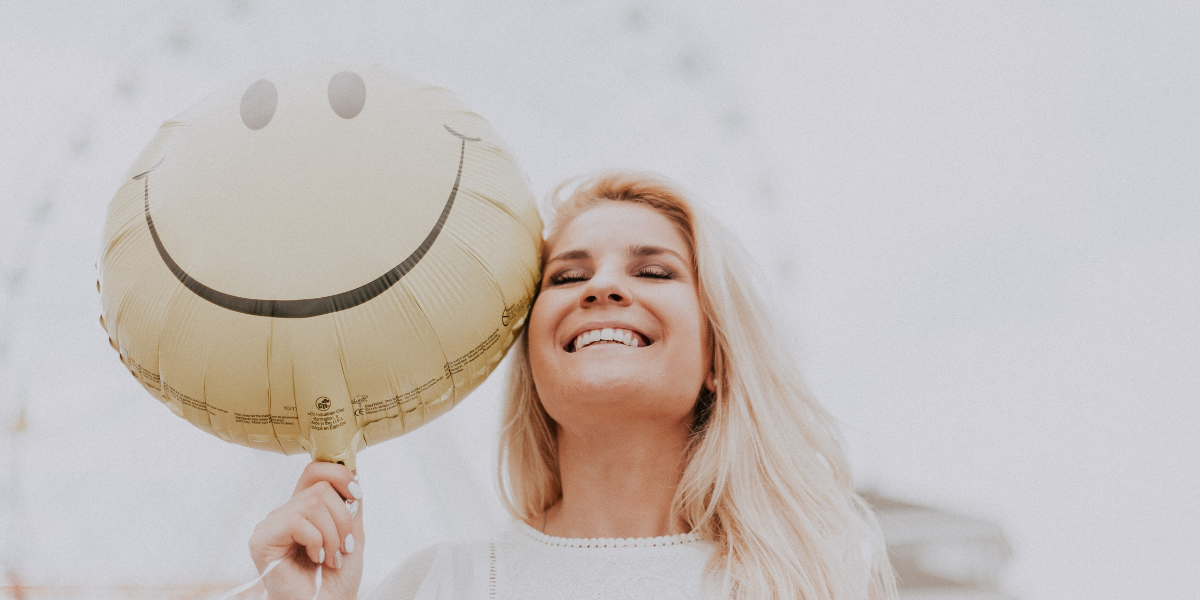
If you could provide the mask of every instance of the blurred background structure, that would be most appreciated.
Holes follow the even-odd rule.
[[[883,497],[866,490],[862,495],[874,509],[887,542],[889,556],[897,575],[903,600],[1006,600],[1011,597],[1002,592],[1001,577],[1006,562],[1012,554],[1001,528],[994,523]]]
[[[126,375],[99,326],[94,266],[107,204],[127,169],[160,124],[221,86],[255,71],[314,61],[378,62],[450,89],[491,122],[521,159],[539,197],[568,177],[609,168],[656,170],[678,181],[738,235],[760,263],[814,393],[842,423],[856,478],[874,493],[910,598],[1193,599],[1200,583],[1200,199],[1200,4],[1193,2],[758,2],[538,0],[528,2],[203,0],[187,3],[66,1],[51,3],[0,2],[0,519],[0,597],[208,598],[255,575],[245,545],[253,525],[288,496],[305,458],[268,455],[225,444],[170,414]],[[494,377],[450,414],[418,432],[365,451],[358,459],[366,493],[368,587],[409,553],[436,541],[484,536],[507,522],[493,485],[499,377]]]

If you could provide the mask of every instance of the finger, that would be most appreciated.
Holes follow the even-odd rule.
[[[318,494],[309,494],[298,501],[304,518],[318,530],[321,537],[320,546],[324,551],[320,556],[320,562],[332,567],[336,566],[336,555],[340,550],[344,536],[339,533],[336,523],[331,513],[331,509],[327,501]],[[336,496],[332,489],[328,489],[328,493]]]
[[[337,532],[337,544],[344,553],[352,552],[355,546],[353,533],[356,529],[356,523],[351,514],[348,503],[331,487],[323,483],[311,487],[325,505],[327,510],[335,525]],[[329,554],[326,561],[335,561],[335,555]]]
[[[323,536],[320,527],[316,524],[305,514],[293,514],[289,520],[288,527],[293,542],[303,547],[308,558],[315,564],[321,564],[327,553],[324,549],[325,536]]]
[[[315,461],[306,466],[297,483],[293,495],[297,494],[320,481],[327,481],[343,498],[352,499],[361,499],[362,495],[361,487],[355,480],[355,475],[343,465]]]
[[[361,501],[343,498],[339,492],[328,482],[320,481],[295,495],[290,502],[301,502],[310,497],[320,498],[325,503],[339,530],[343,535],[353,531],[354,525],[354,520],[358,510],[361,505]]]
[[[295,545],[300,544],[306,553],[310,547],[314,557],[318,557],[322,541],[320,534],[307,520],[293,500],[273,511],[262,521],[256,525],[249,541],[251,553],[257,567],[260,571],[273,560],[287,556],[295,551]]]
[[[353,534],[358,544],[355,546],[360,549],[365,542],[364,521],[364,512],[363,507],[365,500],[358,500],[350,503],[348,509],[353,516],[354,528]]]

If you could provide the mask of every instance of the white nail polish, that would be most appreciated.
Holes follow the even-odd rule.
[[[355,546],[355,542],[353,534],[348,534],[344,541],[344,546],[346,553],[353,553]]]
[[[348,488],[350,492],[355,499],[361,499],[363,496],[363,492],[360,486],[357,482],[353,481],[349,483]]]
[[[348,504],[348,509],[351,516],[353,518],[355,517],[359,509],[359,501],[354,501]]]
[[[323,563],[325,559],[325,551],[322,547],[319,551],[318,561],[316,562],[320,563]]]
[[[340,551],[335,554],[335,568],[339,569],[342,567],[343,561],[342,553]]]

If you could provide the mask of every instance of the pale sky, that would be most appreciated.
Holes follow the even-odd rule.
[[[29,581],[59,584],[237,583],[254,577],[245,544],[253,524],[286,498],[306,459],[263,454],[226,444],[177,418],[137,386],[109,348],[99,324],[94,270],[106,208],[124,173],[161,123],[217,89],[258,71],[317,61],[379,63],[448,88],[493,124],[519,157],[539,198],[567,177],[610,167],[659,171],[681,183],[739,236],[761,264],[812,391],[841,420],[857,479],[883,493],[994,521],[1003,528],[1015,552],[1004,573],[1005,592],[1022,599],[1191,598],[1200,583],[1200,263],[1200,6],[1191,2],[980,2],[758,3],[755,8],[691,2],[213,2],[176,5],[143,1],[0,4],[0,427],[0,449],[0,560]],[[495,497],[492,466],[499,378],[494,377],[450,415],[411,435],[366,450],[358,459],[368,497],[368,583],[378,580],[409,553],[434,542],[483,535],[507,520]],[[10,434],[23,406],[28,429]]]

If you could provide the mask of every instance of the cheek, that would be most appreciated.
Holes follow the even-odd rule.
[[[696,349],[698,353],[702,353],[707,347],[707,321],[700,307],[698,299],[693,295],[681,295],[670,305],[675,308],[672,312],[676,322],[676,326]]]
[[[533,374],[535,386],[539,385],[539,374],[545,372],[554,350],[554,340],[553,313],[550,299],[543,295],[535,302],[530,315],[527,332],[529,347],[529,358]]]
[[[553,301],[552,297],[542,294],[535,302],[531,310],[528,325],[528,334],[530,342],[531,351],[545,343],[552,343],[554,334]]]
[[[702,379],[707,377],[712,368],[712,347],[707,320],[699,306],[698,300],[693,298],[688,316],[689,346],[694,349],[688,359],[689,364],[693,365]]]

